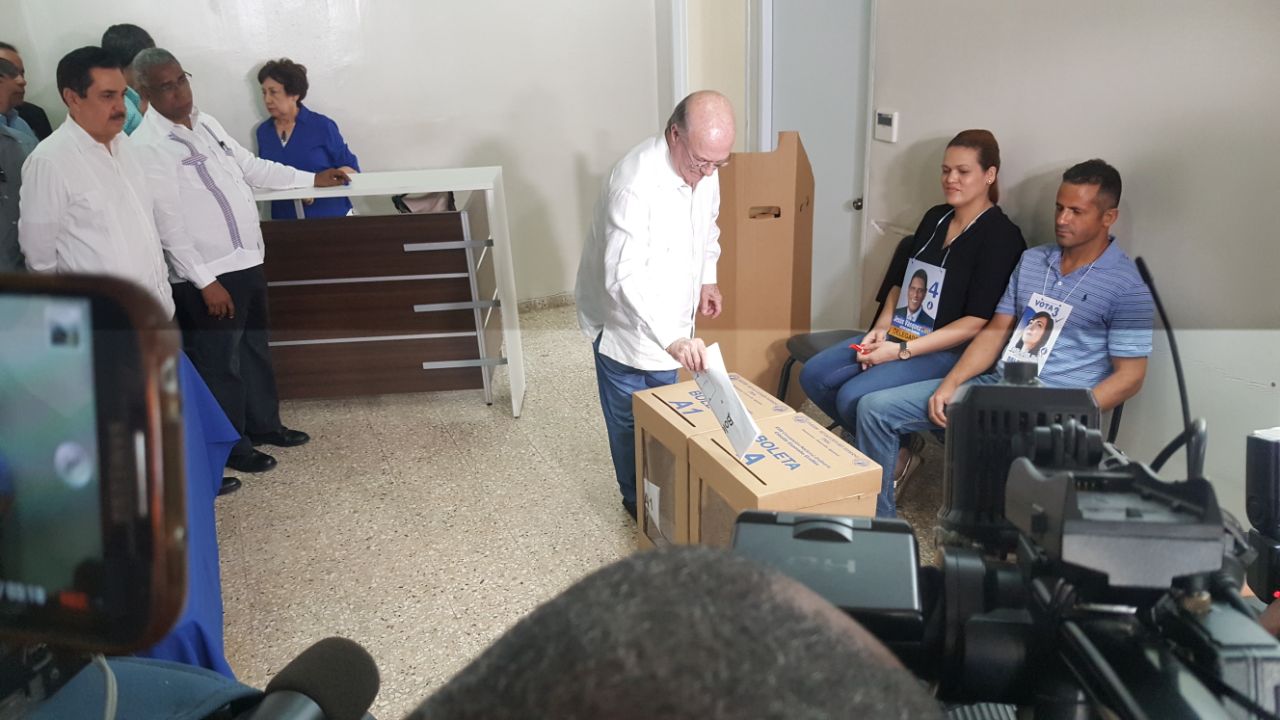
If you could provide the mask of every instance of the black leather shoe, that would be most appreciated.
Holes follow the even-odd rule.
[[[636,503],[633,501],[628,501],[623,498],[622,503],[625,510],[632,518],[634,522],[638,519]]]
[[[220,488],[218,492],[218,496],[224,496],[233,493],[242,487],[242,483],[240,479],[236,477],[224,477]]]
[[[265,453],[255,450],[249,455],[241,457],[230,457],[225,466],[239,472],[252,473],[259,473],[268,471],[276,467],[277,463],[275,458]]]
[[[310,441],[310,436],[304,432],[283,427],[278,432],[263,434],[249,434],[250,441],[256,446],[265,444],[280,447],[293,447],[305,444]]]

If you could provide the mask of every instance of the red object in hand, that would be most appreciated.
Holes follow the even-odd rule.
[[[854,349],[857,353],[862,354],[865,352],[864,348],[859,344],[855,343],[850,345],[850,349]]]

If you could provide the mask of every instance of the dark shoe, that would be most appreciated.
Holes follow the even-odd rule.
[[[236,477],[224,477],[220,488],[217,494],[219,496],[224,496],[233,493],[242,487],[242,483],[240,479]]]
[[[227,467],[239,472],[250,473],[260,473],[276,468],[277,462],[275,458],[267,454],[255,450],[249,455],[241,457],[230,457],[226,463]]]
[[[637,509],[635,501],[629,501],[623,498],[622,504],[626,512],[632,517],[633,521],[637,521]]]
[[[310,437],[307,433],[282,427],[278,432],[263,434],[249,434],[250,441],[256,446],[265,444],[280,447],[294,447],[309,443]]]

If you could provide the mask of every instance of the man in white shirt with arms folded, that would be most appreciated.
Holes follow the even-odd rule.
[[[132,280],[152,293],[172,318],[174,305],[159,239],[152,215],[153,201],[134,151],[121,132],[124,124],[124,76],[116,61],[99,47],[89,46],[72,51],[59,62],[56,73],[58,87],[69,116],[47,140],[39,144],[24,163],[20,204],[19,240],[28,268],[34,272],[106,274]]]
[[[713,318],[721,313],[721,296],[716,284],[716,262],[720,254],[717,221],[720,200],[718,170],[727,163],[734,141],[733,109],[723,94],[700,90],[677,104],[664,133],[647,139],[628,152],[612,169],[600,196],[580,262],[575,293],[580,326],[593,343],[601,404],[608,430],[611,454],[625,510],[636,517],[636,480],[632,394],[638,390],[675,383],[680,366],[696,373],[705,366],[706,347],[694,334],[694,311]]]
[[[212,116],[195,108],[188,74],[171,52],[154,47],[138,53],[132,64],[144,100],[151,105],[132,137],[155,200],[155,218],[170,273],[185,350],[241,436],[226,465],[241,472],[263,472],[276,466],[275,458],[254,448],[255,443],[294,447],[310,440],[308,434],[284,427],[279,418],[279,403],[267,339],[266,281],[263,269],[264,245],[252,188],[328,187],[346,183],[347,175],[334,169],[314,174],[258,158],[238,144]]]

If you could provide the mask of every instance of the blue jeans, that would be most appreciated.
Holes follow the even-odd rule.
[[[633,368],[602,355],[599,351],[600,336],[592,343],[601,405],[606,424],[612,459],[619,488],[624,502],[634,505],[636,501],[636,463],[634,437],[634,418],[632,408],[632,394],[641,390],[673,384],[677,381],[677,371],[645,371]]]
[[[938,429],[928,417],[928,401],[941,383],[940,378],[867,394],[858,405],[856,429],[857,444],[860,450],[883,468],[882,487],[877,499],[876,517],[896,517],[896,506],[894,498],[894,472],[901,436],[924,430]],[[999,379],[995,373],[988,373],[970,380],[965,384],[995,384]]]
[[[860,334],[843,341],[819,353],[803,365],[799,380],[808,397],[833,420],[839,422],[846,430],[856,433],[859,402],[869,394],[926,380],[942,379],[959,359],[960,353],[948,350],[878,365],[863,371],[856,359],[856,352],[848,347],[862,338]]]

